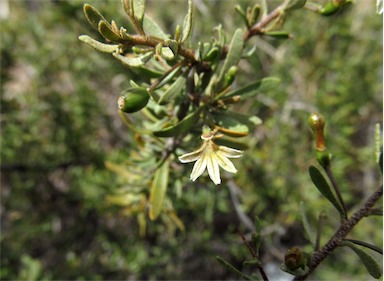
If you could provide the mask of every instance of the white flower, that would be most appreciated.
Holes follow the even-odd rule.
[[[195,151],[183,155],[178,158],[182,163],[195,162],[190,178],[194,182],[204,171],[207,168],[209,176],[213,182],[217,185],[221,183],[219,166],[225,170],[232,173],[236,173],[237,171],[234,165],[228,158],[237,158],[242,157],[243,151],[223,146],[218,146],[213,142],[214,134],[210,132],[209,133],[205,133],[201,136],[203,143],[200,148]]]

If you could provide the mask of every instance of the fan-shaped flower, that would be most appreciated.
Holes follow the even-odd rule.
[[[242,157],[243,151],[223,146],[216,145],[213,140],[215,138],[214,133],[211,132],[207,133],[203,133],[201,137],[203,143],[200,148],[192,152],[183,155],[178,158],[183,163],[187,163],[196,161],[193,168],[190,178],[193,182],[207,169],[210,177],[213,182],[217,185],[221,183],[220,173],[219,166],[225,170],[232,173],[236,173],[237,170],[233,164],[228,158],[237,158]]]

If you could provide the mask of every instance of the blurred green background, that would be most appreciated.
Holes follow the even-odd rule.
[[[124,163],[133,147],[131,143],[133,136],[122,123],[116,111],[116,97],[137,75],[121,65],[110,56],[96,51],[77,40],[82,33],[99,39],[97,32],[90,27],[82,12],[83,1],[1,1],[1,265],[0,280],[85,280],[234,279],[238,277],[216,262],[215,256],[220,255],[246,272],[252,272],[253,268],[241,263],[250,256],[235,229],[249,233],[237,216],[230,193],[225,185],[217,187],[202,177],[197,183],[183,182],[182,192],[177,195],[171,181],[167,192],[186,229],[183,233],[163,221],[147,221],[146,237],[140,237],[136,217],[129,216],[121,207],[112,206],[104,199],[125,183],[123,177],[105,167],[105,162]],[[240,86],[266,76],[278,77],[282,81],[277,88],[259,95],[254,101],[240,105],[238,109],[256,114],[265,121],[247,138],[250,145],[243,158],[235,162],[239,172],[233,180],[240,190],[240,206],[252,221],[259,215],[264,236],[261,248],[261,257],[272,280],[291,280],[289,276],[278,271],[286,249],[296,244],[310,251],[300,222],[299,204],[302,200],[314,229],[317,216],[324,210],[328,217],[322,242],[329,238],[337,224],[337,212],[321,196],[311,182],[307,171],[310,164],[315,164],[312,135],[307,125],[308,112],[320,111],[327,119],[326,131],[328,147],[334,156],[333,167],[349,210],[355,210],[363,198],[369,196],[381,180],[375,158],[375,123],[382,123],[382,17],[376,14],[375,0],[356,1],[343,13],[327,18],[302,10],[292,13],[284,27],[294,38],[286,41],[265,38],[251,39],[257,47],[255,55],[241,62],[236,86]],[[221,23],[228,38],[242,22],[233,8],[238,3],[245,7],[254,1],[213,1],[195,0],[195,23],[191,45],[196,48],[198,40],[211,40],[213,27]],[[312,277],[321,280],[369,280],[369,275],[349,249],[340,249],[329,257]],[[187,7],[185,1],[148,1],[148,13],[170,33],[181,23]],[[366,241],[382,247],[382,217],[368,217],[348,237]],[[129,24],[118,1],[90,1],[109,20],[114,19],[120,26]],[[278,5],[278,1],[270,1],[271,6]]]

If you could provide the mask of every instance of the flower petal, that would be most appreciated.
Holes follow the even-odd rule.
[[[204,144],[198,149],[192,152],[188,153],[185,154],[178,157],[181,163],[187,163],[196,161],[201,155],[201,153],[205,147],[206,143],[202,143]]]
[[[190,179],[193,181],[195,181],[204,171],[207,165],[207,163],[206,158],[204,153],[196,162],[194,165],[192,172],[190,176]]]
[[[216,155],[216,153],[212,151],[212,152],[207,155],[206,154],[207,163],[207,167],[208,173],[212,181],[217,185],[221,183],[219,166]]]
[[[181,163],[187,163],[196,161],[201,156],[200,152],[195,151],[190,153],[189,153],[179,156],[178,158]]]
[[[236,173],[237,171],[237,170],[232,162],[226,157],[225,156],[221,151],[217,151],[216,153],[217,159],[218,164],[225,170],[232,173]]]
[[[224,146],[219,146],[218,151],[222,152],[222,156],[223,155],[228,158],[238,158],[242,156],[243,155],[243,151],[231,148]]]

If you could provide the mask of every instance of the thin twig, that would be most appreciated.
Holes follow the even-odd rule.
[[[310,266],[308,272],[304,275],[295,277],[293,280],[305,280],[317,267],[332,251],[340,245],[344,238],[354,227],[362,218],[366,216],[378,200],[382,197],[383,193],[383,185],[380,185],[375,191],[364,203],[351,217],[348,221],[344,221],[344,222],[338,229],[332,237],[324,246],[321,250],[314,253],[312,257]]]
[[[249,243],[245,238],[243,234],[238,230],[237,230],[244,244],[245,244],[252,255],[257,263],[256,264],[260,273],[261,274],[264,281],[268,281],[268,278],[260,261],[257,254],[256,253],[252,247]]]

